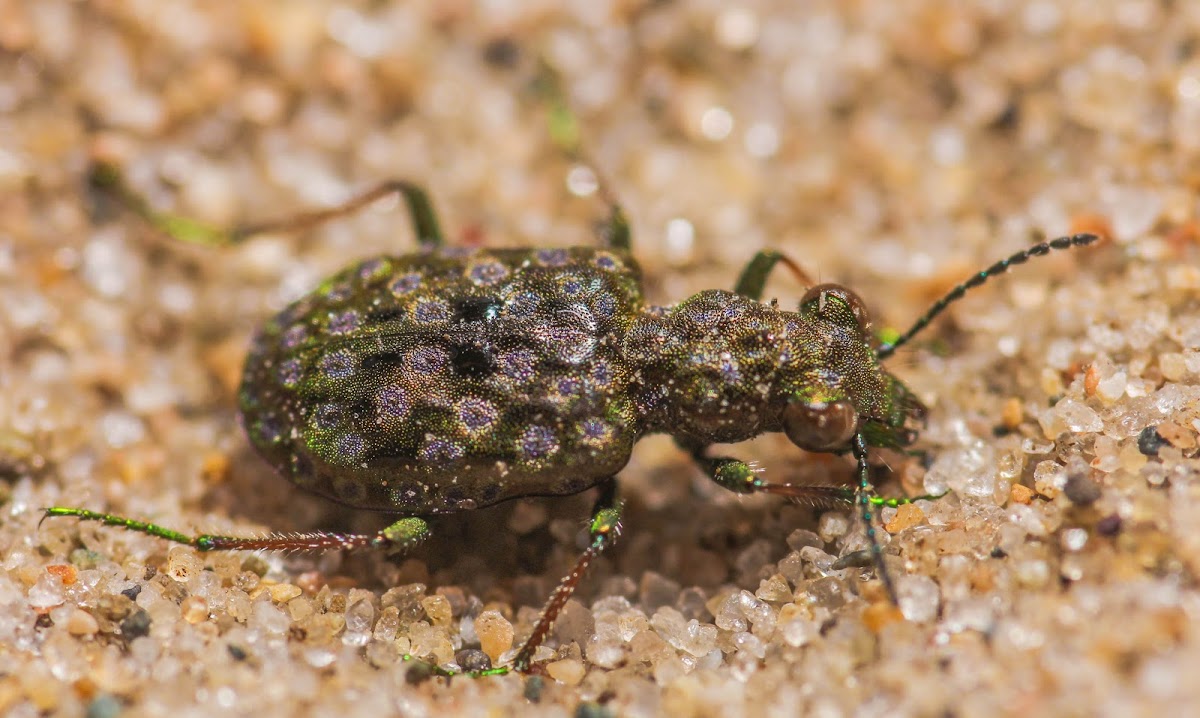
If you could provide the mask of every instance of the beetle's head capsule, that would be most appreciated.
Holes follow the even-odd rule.
[[[815,285],[807,290],[800,301],[800,311],[816,318],[851,329],[856,329],[862,338],[867,341],[871,340],[872,324],[864,303],[854,292],[842,285],[831,283]]]
[[[914,440],[923,418],[924,408],[905,386],[880,364],[875,350],[871,321],[864,304],[855,293],[840,284],[821,284],[807,290],[798,308],[807,337],[799,354],[806,357],[806,366],[784,387],[787,402],[781,407],[780,426],[794,444],[809,451],[842,451],[848,448],[854,436],[861,433],[869,445],[895,447],[907,446]]]

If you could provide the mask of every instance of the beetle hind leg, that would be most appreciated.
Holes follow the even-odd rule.
[[[444,238],[428,195],[420,186],[408,181],[395,179],[382,182],[336,206],[300,213],[275,220],[241,225],[228,229],[214,227],[181,215],[155,210],[149,202],[126,183],[123,172],[114,164],[98,160],[91,167],[88,180],[91,187],[114,197],[126,208],[160,231],[176,240],[192,243],[219,246],[237,244],[254,236],[269,233],[289,233],[305,231],[330,221],[351,215],[386,197],[398,195],[403,199],[420,245],[429,248],[444,245]]]
[[[86,509],[63,507],[45,508],[43,519],[54,517],[72,517],[87,521],[94,521],[161,538],[173,542],[191,546],[200,551],[249,550],[294,551],[352,550],[363,548],[373,548],[391,552],[402,552],[413,548],[427,539],[430,533],[427,523],[420,518],[405,518],[397,521],[375,534],[356,534],[322,531],[291,533],[270,533],[255,537],[238,537],[210,534],[189,535],[159,525]]]

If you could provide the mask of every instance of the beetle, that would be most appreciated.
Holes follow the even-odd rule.
[[[425,191],[408,181],[388,181],[338,207],[223,233],[174,215],[156,212],[127,187],[115,166],[100,163],[91,180],[171,236],[220,244],[267,232],[302,229],[350,213],[387,195],[400,194],[406,205],[421,248],[414,254],[369,258],[343,269],[265,323],[251,343],[237,400],[249,440],[265,461],[297,486],[354,508],[389,512],[403,517],[374,535],[320,532],[243,537],[183,534],[161,526],[80,508],[51,507],[44,514],[94,520],[190,545],[199,550],[308,550],[373,548],[402,553],[429,537],[427,516],[476,509],[519,497],[564,495],[600,489],[589,527],[590,543],[547,601],[531,634],[508,665],[468,673],[475,676],[527,670],[589,564],[614,541],[622,526],[616,479],[637,440],[650,433],[670,434],[712,481],[737,494],[766,493],[819,504],[857,505],[876,571],[892,604],[899,603],[874,527],[874,508],[916,500],[878,498],[868,478],[870,448],[904,449],[916,440],[927,409],[882,363],[965,292],[1037,255],[1092,243],[1095,235],[1078,234],[1040,243],[996,263],[956,287],[891,342],[878,343],[863,302],[848,288],[832,283],[809,287],[794,311],[760,301],[768,275],[781,264],[804,276],[790,259],[775,251],[758,252],[731,290],[705,290],[668,307],[646,305],[626,219],[614,201],[600,246],[547,249],[468,249],[447,246]],[[744,441],[767,432],[782,432],[802,450],[853,455],[857,481],[851,486],[793,485],[768,481],[747,461],[710,454],[711,445]]]

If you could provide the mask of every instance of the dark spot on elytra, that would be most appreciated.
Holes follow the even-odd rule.
[[[489,343],[479,340],[472,340],[456,344],[451,347],[451,362],[457,374],[474,378],[483,378],[495,373],[497,366],[497,362],[494,350]]]
[[[492,297],[468,297],[457,301],[453,305],[454,317],[461,322],[489,322],[497,319],[504,304],[499,299]]]
[[[404,352],[397,350],[383,350],[368,354],[362,357],[360,365],[363,371],[373,371],[382,368],[400,366],[403,364],[405,355]]]
[[[366,325],[373,325],[383,324],[388,322],[405,319],[408,315],[403,308],[396,306],[389,307],[377,308],[368,312],[366,316]]]

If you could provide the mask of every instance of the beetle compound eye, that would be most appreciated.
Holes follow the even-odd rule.
[[[804,294],[800,304],[802,312],[815,314],[818,318],[845,326],[853,325],[866,337],[871,336],[871,320],[864,303],[856,294],[842,285],[827,283],[812,287]]]
[[[858,429],[858,413],[849,401],[840,400],[829,402],[812,402],[792,401],[784,411],[784,430],[791,441],[800,448],[811,451],[831,451],[845,448]]]

